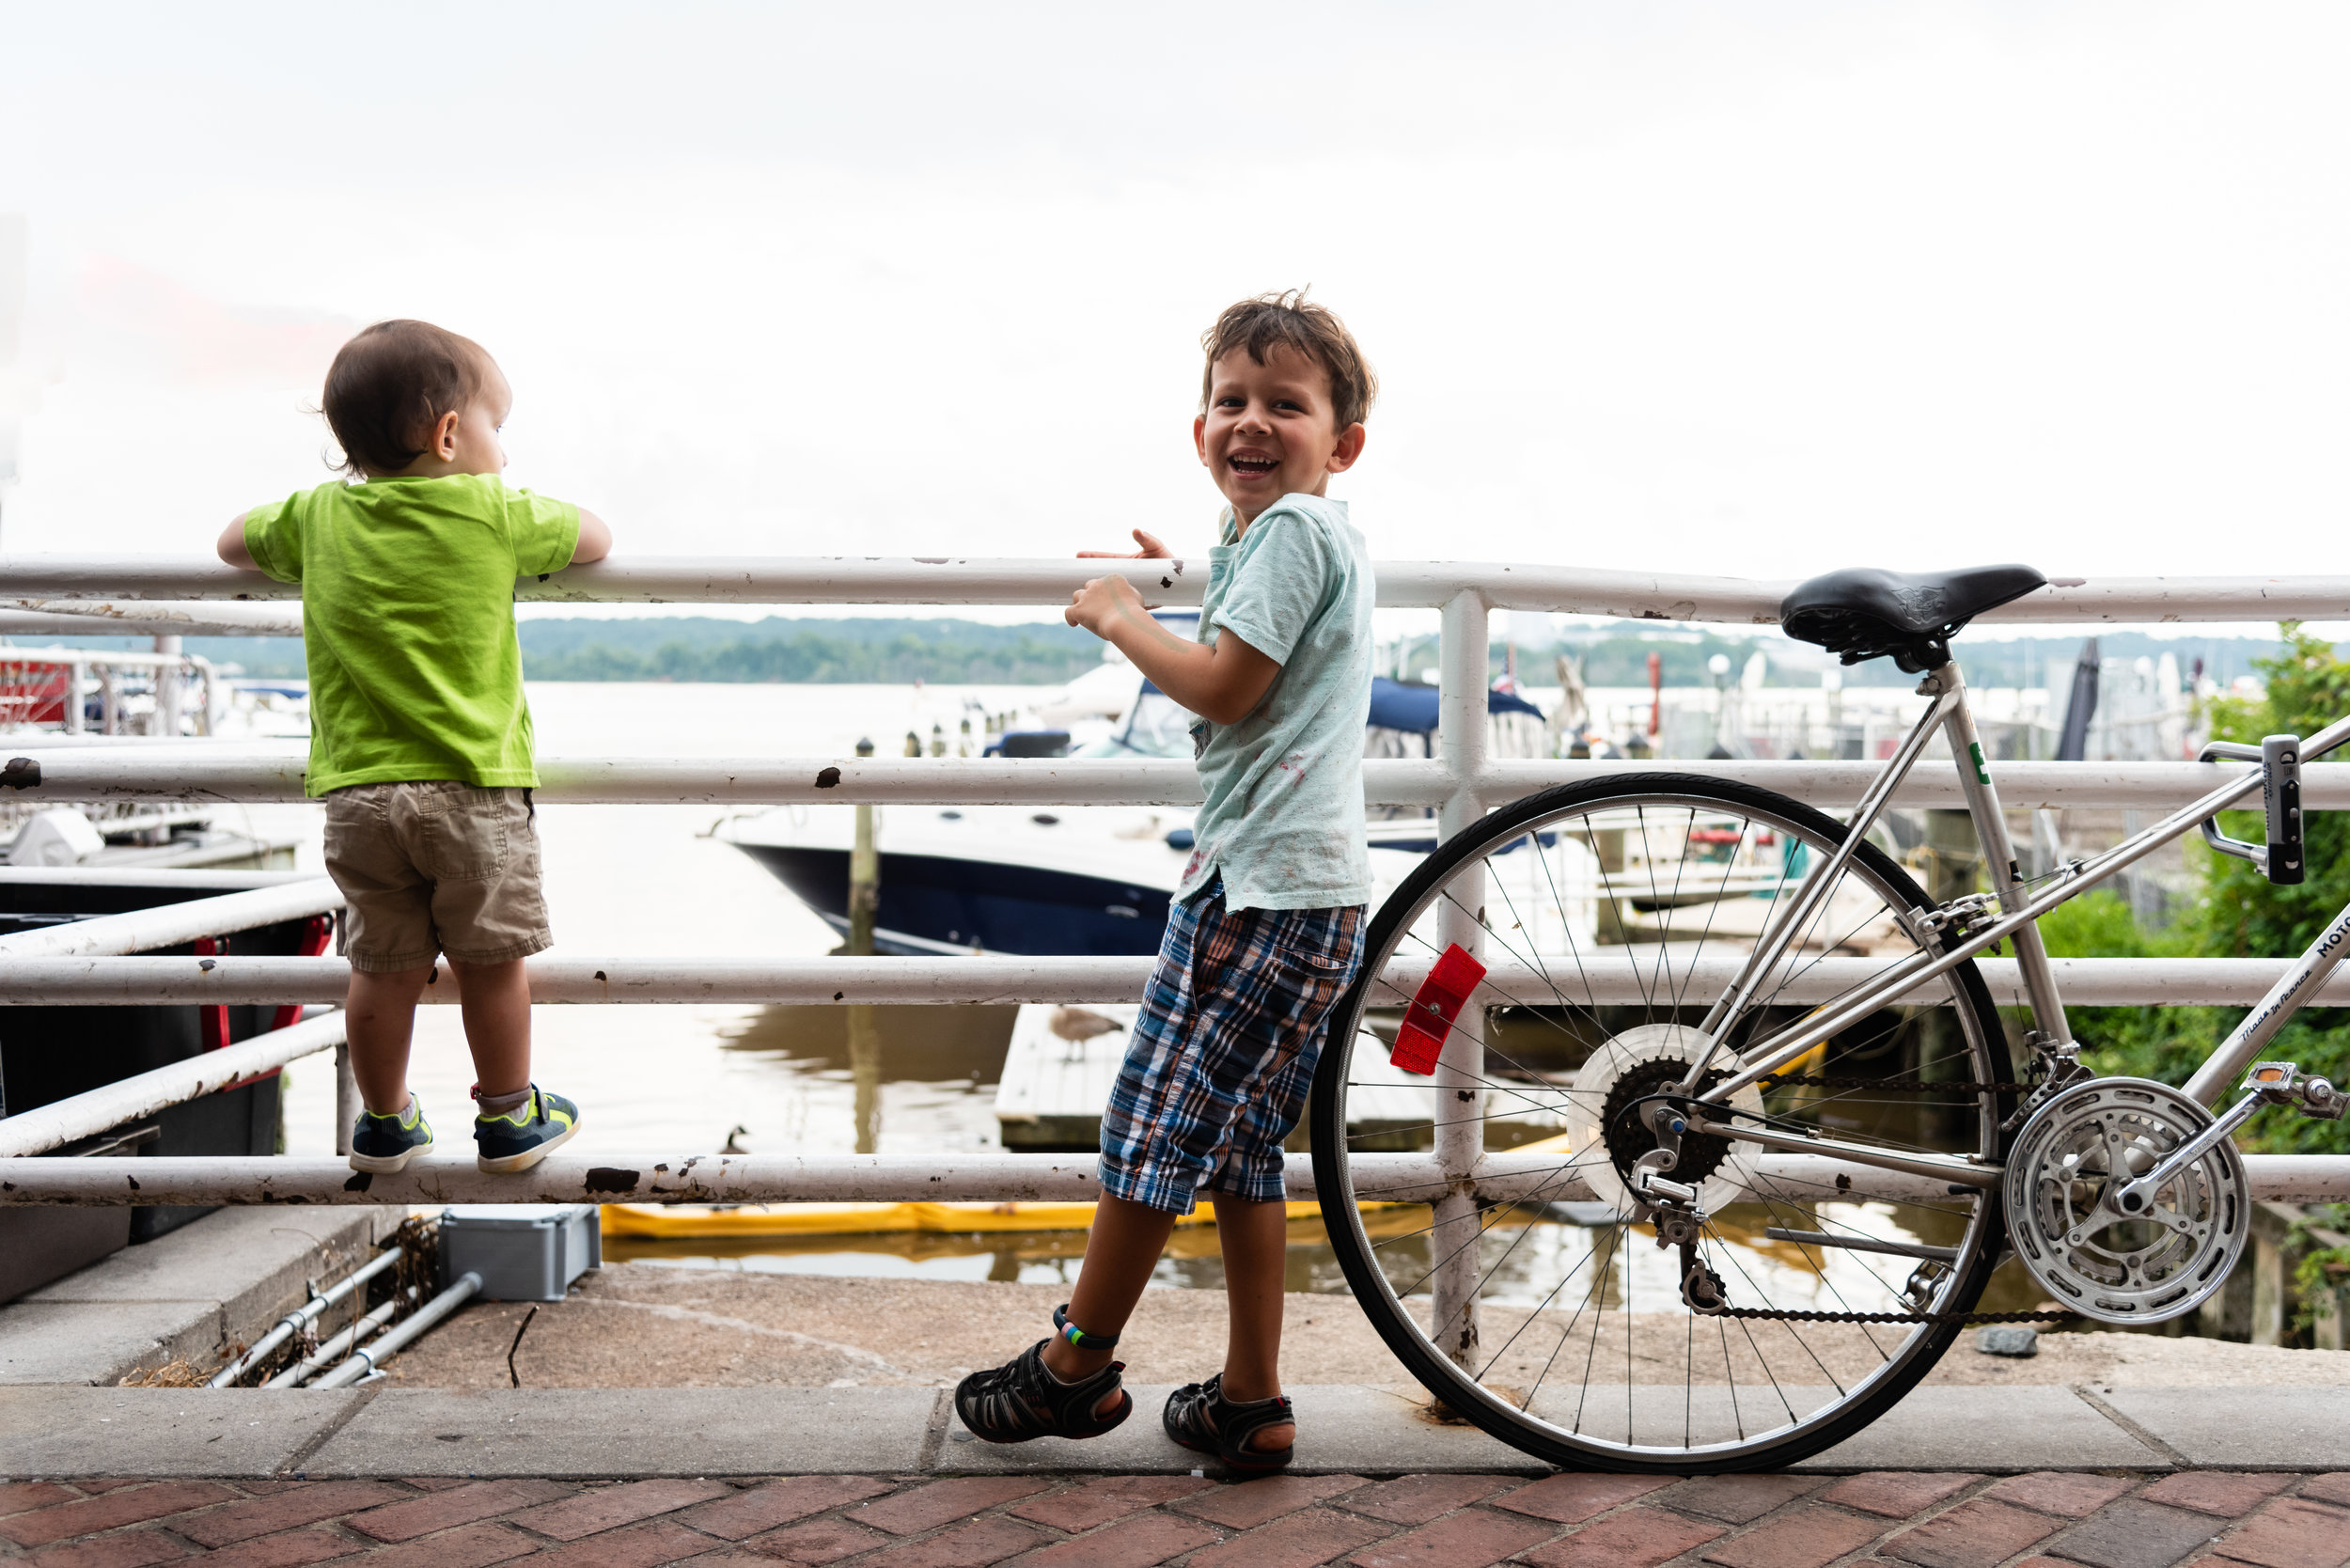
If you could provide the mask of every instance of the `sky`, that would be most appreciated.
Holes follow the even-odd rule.
[[[1191,447],[1202,329],[1236,297],[1307,284],[1353,326],[1384,383],[1362,463],[1333,482],[1380,557],[1528,561],[1784,578],[1860,563],[1911,570],[2022,558],[2055,575],[2344,571],[2350,367],[2350,7],[2257,3],[1053,6],[0,4],[0,318],[21,285],[21,330],[0,329],[0,427],[13,422],[17,479],[0,483],[0,545],[11,552],[200,552],[238,510],[324,480],[317,386],[337,343],[370,319],[420,315],[483,341],[515,387],[509,479],[595,508],[632,555],[1064,555],[1147,527],[1196,551],[1220,504]]]

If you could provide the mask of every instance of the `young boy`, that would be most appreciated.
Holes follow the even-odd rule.
[[[352,1129],[350,1163],[358,1171],[395,1172],[432,1147],[432,1133],[405,1080],[415,1007],[439,955],[448,958],[478,1075],[475,1130],[479,1168],[501,1173],[528,1169],[577,1130],[578,1107],[530,1081],[530,999],[524,958],[550,947],[530,791],[538,785],[512,609],[515,578],[604,557],[610,531],[583,509],[505,487],[499,431],[513,399],[499,368],[477,343],[422,321],[394,320],[368,326],[341,349],[328,373],[321,407],[357,484],[336,481],[242,514],[219,539],[222,559],[302,587],[313,733],[305,787],[326,801],[325,863],[348,903],[348,1046],[365,1107]]]
[[[1133,1408],[1110,1355],[1176,1221],[1203,1193],[1214,1201],[1227,1282],[1230,1338],[1222,1372],[1171,1394],[1162,1419],[1171,1437],[1244,1473],[1265,1473],[1290,1463],[1294,1427],[1277,1372],[1287,1246],[1282,1143],[1301,1114],[1332,1008],[1359,965],[1369,884],[1360,762],[1369,701],[1372,573],[1362,537],[1325,489],[1360,457],[1375,379],[1341,321],[1299,292],[1245,301],[1227,309],[1203,339],[1206,366],[1195,446],[1229,504],[1210,565],[1198,643],[1167,632],[1122,576],[1096,578],[1076,594],[1065,617],[1116,645],[1146,677],[1202,720],[1193,729],[1206,800],[1149,991],[1102,1128],[1101,1200],[1073,1300],[1054,1313],[1056,1333],[1005,1366],[963,1380],[957,1412],[973,1434],[995,1442],[1097,1435],[1120,1424]],[[1136,529],[1140,557],[1167,557],[1159,541]]]

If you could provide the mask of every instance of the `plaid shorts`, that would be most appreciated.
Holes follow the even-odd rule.
[[[1332,1010],[1361,964],[1365,907],[1228,911],[1220,879],[1188,902],[1176,905],[1102,1125],[1100,1180],[1105,1193],[1156,1209],[1186,1215],[1199,1192],[1261,1202],[1284,1199],[1282,1145],[1302,1114]]]

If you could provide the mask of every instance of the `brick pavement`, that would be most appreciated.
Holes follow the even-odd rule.
[[[1503,1562],[1567,1568],[2342,1568],[2350,1561],[2350,1474],[1976,1475],[1878,1471],[1856,1476],[1648,1479],[1567,1473],[1538,1480],[1456,1475],[1281,1477],[1237,1484],[1169,1476],[666,1479],[581,1484],[535,1480],[34,1481],[0,1483],[0,1560],[54,1568],[135,1568],[200,1557],[219,1568],[293,1568],[347,1563],[377,1568],[480,1568],[526,1560],[540,1568],[738,1568],[838,1564],[842,1568],[1145,1568],[1163,1563],[1193,1568],[1481,1568]]]

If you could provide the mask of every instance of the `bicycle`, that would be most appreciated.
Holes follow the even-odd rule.
[[[1695,775],[1639,773],[1547,790],[1496,810],[1438,846],[1376,913],[1361,974],[1339,1006],[1313,1089],[1308,1129],[1324,1224],[1351,1290],[1390,1348],[1444,1407],[1528,1453],[1567,1467],[1677,1473],[1775,1468],[1834,1446],[1897,1403],[1971,1324],[2065,1317],[2145,1325],[2189,1313],[2221,1287],[2247,1240],[2250,1204],[2233,1131],[2268,1104],[2339,1118],[2345,1096],[2326,1079],[2255,1058],[2350,949],[2348,907],[2183,1087],[2092,1074],[2079,1060],[2036,918],[2200,826],[2216,850],[2250,859],[2278,883],[2302,880],[2299,767],[2350,738],[2350,717],[2311,737],[2206,746],[2203,760],[2257,763],[2107,852],[2027,879],[2017,861],[1950,640],[1975,617],[2044,585],[2038,572],[2008,565],[1920,576],[1852,570],[1804,582],[1781,604],[1782,629],[1854,663],[1889,655],[1931,701],[1845,822],[1762,788]],[[1891,799],[1938,734],[1946,736],[1992,891],[1928,895],[1886,849]],[[2014,1050],[1976,960],[2006,944],[2014,956],[2031,1025]],[[1974,1310],[2009,1249],[2057,1309]],[[2267,842],[2226,839],[2217,814],[2260,793]],[[2244,1097],[2217,1118],[2205,1106],[2241,1078]]]

